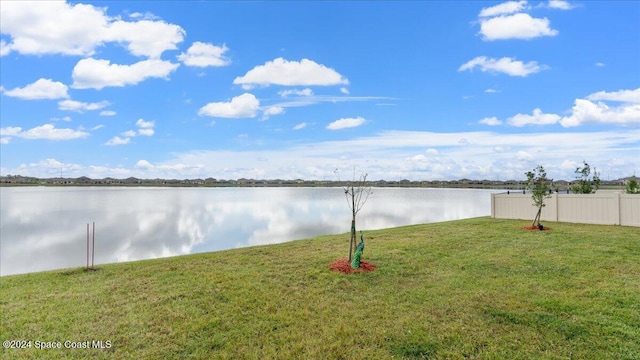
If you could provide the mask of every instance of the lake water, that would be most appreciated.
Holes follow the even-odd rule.
[[[129,261],[284,242],[324,234],[347,233],[350,229],[351,216],[342,188],[151,188],[129,187],[2,187],[0,191],[0,276],[80,266],[86,266],[87,223],[95,223],[95,264]],[[374,188],[372,194],[357,218],[357,229],[365,231],[404,225],[444,221],[490,215],[490,193],[499,190],[453,189]]]

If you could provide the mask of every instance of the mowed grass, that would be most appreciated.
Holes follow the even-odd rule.
[[[640,359],[640,229],[631,227],[546,223],[552,231],[522,231],[527,221],[478,218],[365,232],[365,259],[378,265],[375,272],[346,275],[330,271],[327,265],[346,254],[349,234],[333,235],[275,245],[128,263],[100,265],[96,271],[73,269],[0,278],[1,340],[32,340],[31,349],[2,349],[2,358],[102,358],[291,359],[295,358],[326,359]],[[109,349],[35,349],[35,341],[77,341],[110,340]]]

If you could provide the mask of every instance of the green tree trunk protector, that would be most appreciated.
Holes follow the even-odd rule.
[[[360,268],[360,263],[365,244],[364,243],[363,236],[361,232],[361,240],[356,249],[354,257],[351,263],[351,267],[356,269]]]

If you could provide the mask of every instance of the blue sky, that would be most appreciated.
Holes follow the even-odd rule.
[[[1,1],[0,6],[0,126],[0,173],[4,175],[88,177],[193,178],[335,179],[335,168],[345,177],[355,167],[373,179],[399,180],[480,179],[524,179],[524,173],[541,163],[553,179],[574,179],[574,170],[585,160],[607,180],[640,174],[640,1],[577,1],[439,2],[433,1],[273,2],[151,1],[127,2]]]

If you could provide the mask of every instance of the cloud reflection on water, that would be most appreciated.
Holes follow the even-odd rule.
[[[337,188],[109,188],[105,187],[59,188],[1,188],[0,237],[0,275],[23,273],[86,265],[86,223],[96,222],[96,239],[95,264],[137,260],[284,242],[318,235],[349,232],[350,226],[350,213],[341,189]],[[376,188],[358,217],[358,230],[370,230],[405,225],[450,220],[488,215],[490,211],[490,190],[416,189]]]

